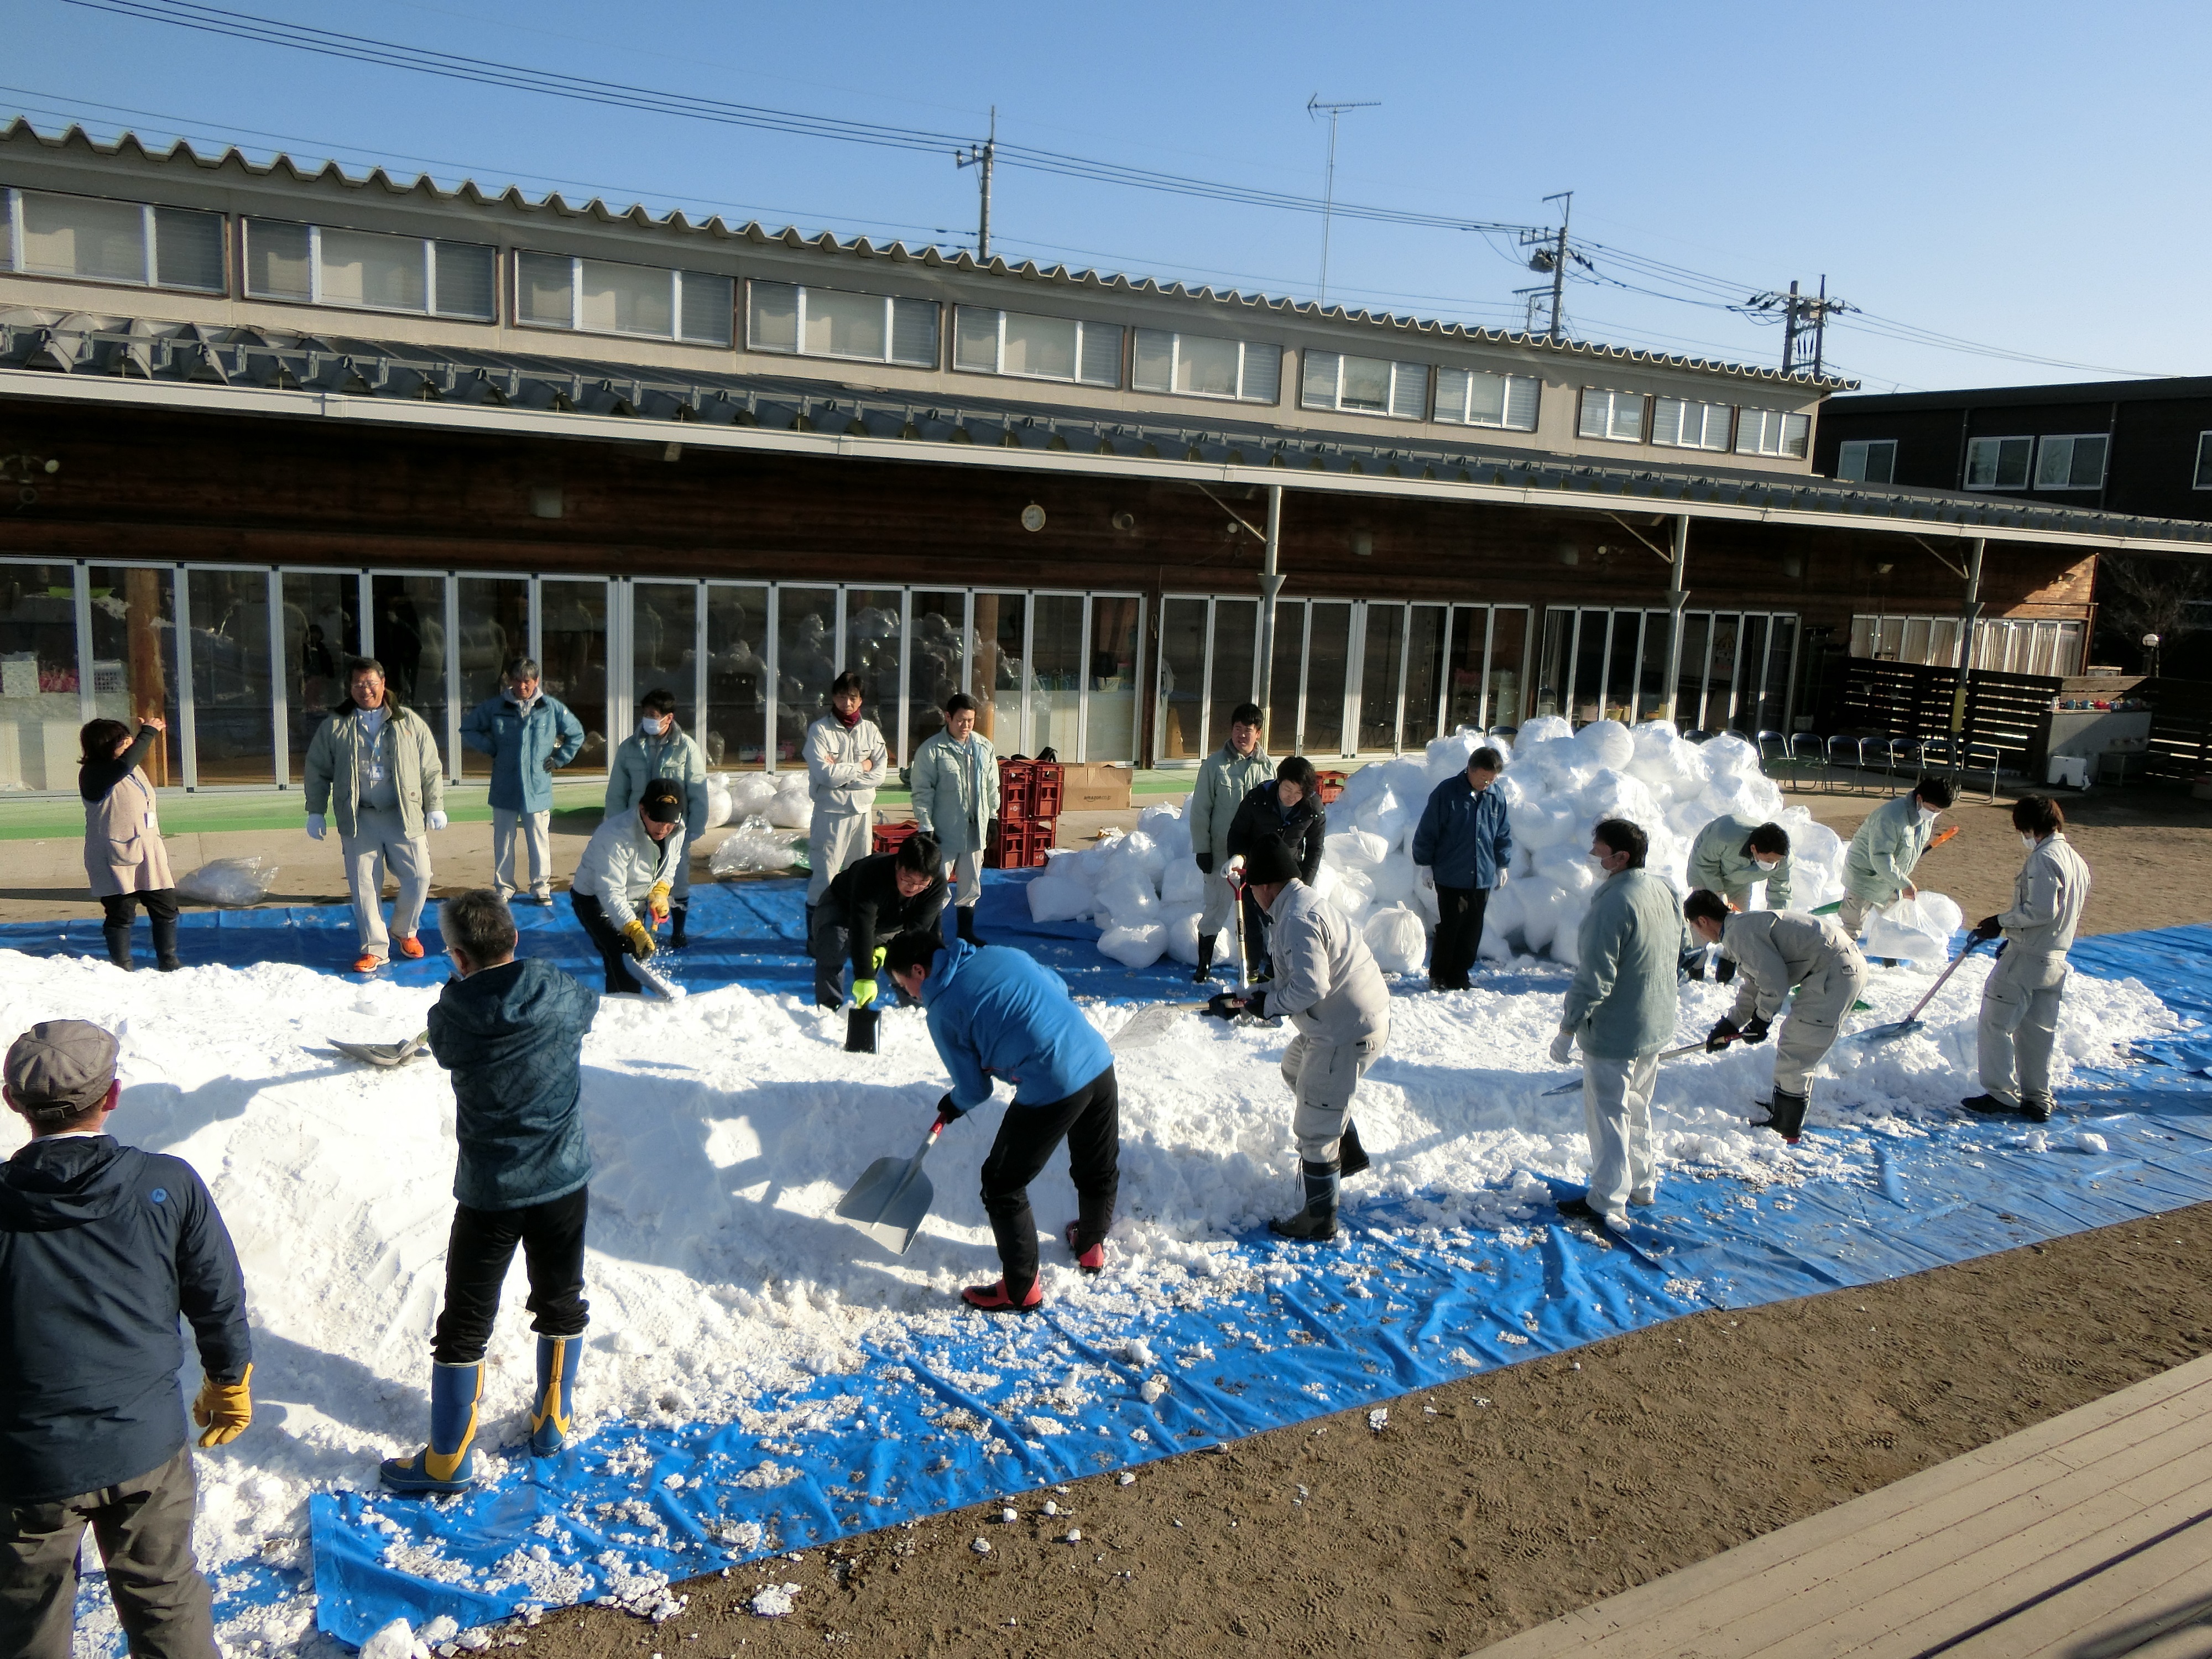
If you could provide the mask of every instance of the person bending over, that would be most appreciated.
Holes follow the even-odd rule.
[[[636,994],[642,988],[629,970],[629,961],[647,962],[656,951],[652,927],[668,920],[676,866],[684,844],[682,792],[668,779],[653,779],[646,785],[636,809],[608,817],[595,830],[580,860],[570,888],[571,908],[602,957],[606,994]]]
[[[1778,823],[1754,821],[1742,815],[1724,814],[1711,821],[1693,839],[1687,860],[1687,878],[1692,890],[1701,888],[1719,894],[1733,910],[1749,910],[1756,887],[1764,883],[1766,909],[1787,910],[1791,892],[1790,842],[1787,832]],[[1715,978],[1723,984],[1731,982],[1738,964],[1723,953],[1717,967]],[[1696,948],[1688,975],[1693,980],[1704,979],[1705,950]]]
[[[1932,775],[1922,776],[1911,793],[1887,802],[1870,813],[1854,835],[1847,850],[1844,876],[1846,892],[1838,913],[1838,921],[1850,936],[1858,938],[1867,913],[1918,893],[1911,878],[1935,836],[1937,817],[1955,800],[1955,791],[1949,781]]]
[[[868,856],[850,866],[829,884],[814,911],[811,948],[816,964],[816,993],[818,1006],[833,1010],[843,1005],[843,973],[849,958],[854,1004],[863,1008],[872,1006],[878,996],[877,975],[890,941],[902,932],[921,931],[941,933],[941,916],[950,894],[939,851],[932,837],[917,831],[891,853]]]
[[[690,885],[690,849],[707,828],[709,813],[706,764],[696,743],[677,722],[674,694],[664,689],[653,689],[640,698],[638,729],[617,748],[603,805],[605,817],[628,812],[640,803],[647,783],[663,778],[678,785],[684,793],[685,839],[674,860],[670,908],[670,948],[683,949],[689,944],[687,927]]]

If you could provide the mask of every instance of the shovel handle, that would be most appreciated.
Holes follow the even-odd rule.
[[[1910,1024],[1916,1019],[1942,989],[1948,979],[1984,940],[1972,939],[1957,957],[1953,960],[1925,994],[1900,1024]]]

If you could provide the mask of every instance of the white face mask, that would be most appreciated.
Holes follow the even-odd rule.
[[[2024,846],[2032,851],[2038,844],[2037,837],[2033,833],[2022,832],[2021,836],[2021,839]]]
[[[1940,814],[1939,810],[1923,805],[1918,809],[1918,816],[1923,823],[1933,823]]]
[[[1754,861],[1758,868],[1764,872],[1771,872],[1778,868],[1779,865],[1779,860],[1771,860],[1755,859]]]
[[[658,717],[648,716],[641,719],[638,728],[640,735],[650,738],[662,735],[660,722]]]

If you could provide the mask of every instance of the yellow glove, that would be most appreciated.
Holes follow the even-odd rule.
[[[874,951],[872,962],[872,969],[880,971],[886,959],[888,951],[888,946],[878,945]]]
[[[634,958],[640,962],[648,961],[655,953],[656,948],[649,930],[642,920],[634,919],[626,924],[623,931]]]
[[[878,993],[877,982],[872,979],[856,979],[852,985],[852,998],[855,1008],[867,1008],[874,1000]]]
[[[655,923],[665,922],[669,918],[672,888],[666,882],[654,884],[647,895],[647,908]]]
[[[252,1366],[249,1364],[238,1382],[224,1383],[210,1377],[205,1380],[192,1407],[193,1422],[205,1431],[197,1443],[204,1449],[229,1443],[251,1425],[252,1412],[249,1387]]]

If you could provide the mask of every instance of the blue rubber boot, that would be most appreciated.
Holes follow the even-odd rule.
[[[436,1495],[465,1492],[474,1484],[472,1443],[477,1426],[483,1372],[483,1361],[457,1365],[433,1364],[431,1426],[428,1443],[412,1458],[385,1460],[380,1475],[384,1485],[399,1492]]]
[[[537,1388],[531,1419],[530,1449],[532,1456],[550,1457],[558,1454],[565,1444],[573,1421],[575,1371],[583,1341],[581,1336],[538,1336],[537,1346]]]

